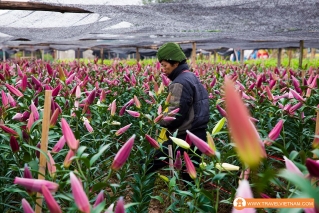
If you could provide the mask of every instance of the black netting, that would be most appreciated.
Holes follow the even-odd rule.
[[[147,48],[153,45],[158,46],[167,41],[184,42],[196,42],[198,48],[210,50],[223,47],[248,49],[263,48],[298,47],[300,40],[304,40],[305,47],[319,48],[319,0],[261,0],[191,0],[177,1],[143,0],[127,1],[123,0],[111,1],[89,1],[91,5],[87,5],[87,1],[78,1],[48,0],[46,1],[32,1],[61,6],[70,6],[84,9],[93,13],[82,14],[34,11],[0,10],[0,46],[8,47],[13,46],[22,46],[44,44],[50,47],[61,49],[74,49],[78,48],[103,47],[115,48],[120,47],[143,47]]]

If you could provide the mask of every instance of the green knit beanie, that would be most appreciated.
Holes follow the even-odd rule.
[[[164,44],[159,48],[157,53],[157,57],[159,61],[165,60],[169,60],[181,62],[181,61],[186,60],[186,57],[179,44],[170,42]]]

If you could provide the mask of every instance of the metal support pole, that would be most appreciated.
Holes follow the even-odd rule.
[[[244,62],[244,51],[242,48],[240,51],[240,64],[243,64]]]
[[[302,69],[303,56],[304,42],[303,40],[300,40],[300,50],[299,63],[299,67],[297,68]]]
[[[278,49],[277,62],[277,67],[279,68],[281,65],[281,60],[282,48],[280,48]]]
[[[3,49],[2,48],[3,56],[3,60],[5,63],[6,59],[5,50]]]
[[[139,62],[140,60],[140,56],[139,49],[140,48],[136,47],[136,61]]]
[[[104,58],[104,52],[102,47],[100,50],[101,60],[101,64],[103,64]]]

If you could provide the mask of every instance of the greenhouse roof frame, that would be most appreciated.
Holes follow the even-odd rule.
[[[59,49],[118,48],[134,47],[155,49],[162,44],[169,41],[182,43],[184,48],[191,47],[191,42],[196,42],[198,49],[211,50],[224,47],[242,49],[299,47],[300,40],[304,40],[304,47],[319,48],[319,0],[301,0],[295,1],[279,0],[156,0],[92,0],[89,5],[86,0],[34,0],[26,1],[17,3],[33,5],[42,5],[44,9],[30,10],[21,10],[24,8],[2,8],[0,2],[0,48],[40,49],[51,48]],[[62,8],[74,8],[77,13],[62,12]],[[45,8],[55,8],[57,12],[49,11]]]

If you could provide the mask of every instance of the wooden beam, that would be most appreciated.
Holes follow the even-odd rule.
[[[41,147],[40,145],[41,149],[44,153],[47,153],[48,147],[48,137],[50,122],[51,101],[52,94],[52,90],[47,90],[45,91],[44,110],[42,124]],[[41,153],[40,154],[39,171],[38,175],[38,179],[40,180],[44,180],[45,178],[46,165],[47,159],[46,161],[46,156]],[[37,213],[41,213],[42,211],[42,198],[41,193],[37,192],[37,198],[36,203],[39,205],[36,205],[35,212]]]
[[[93,13],[93,12],[79,8],[67,6],[59,6],[42,3],[32,2],[20,2],[4,1],[0,1],[0,7],[1,9],[12,10],[22,10],[41,11],[48,11],[66,13]]]
[[[282,48],[280,48],[278,49],[277,62],[277,67],[279,68],[281,65],[281,60]]]
[[[302,69],[303,56],[304,42],[303,40],[300,40],[300,53],[299,60],[299,64],[298,68],[301,69]]]

